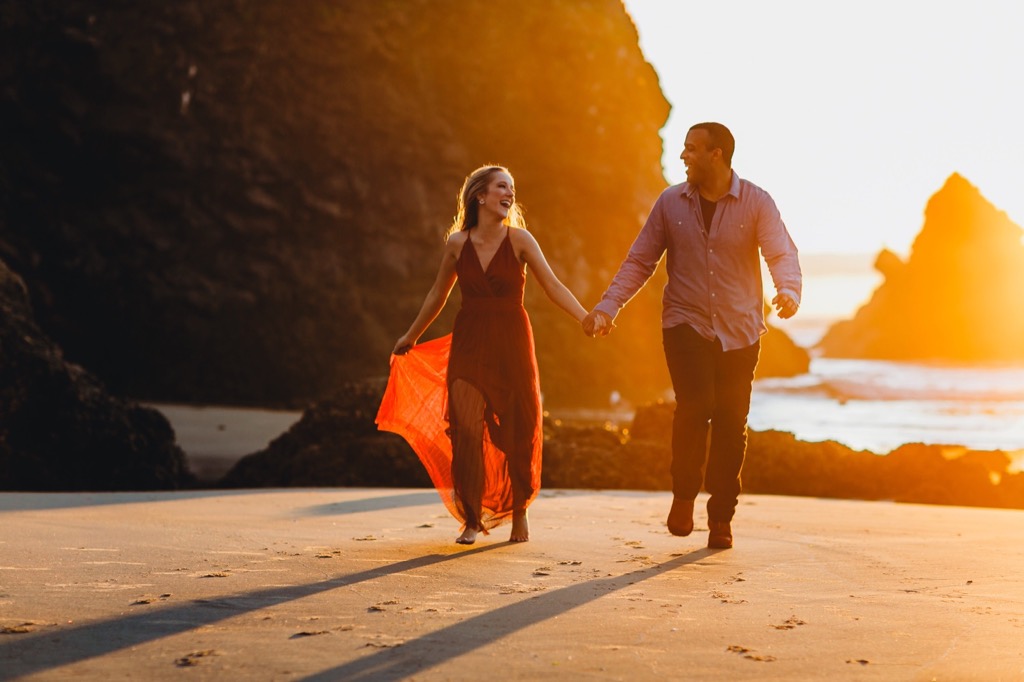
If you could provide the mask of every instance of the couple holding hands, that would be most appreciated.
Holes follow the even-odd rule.
[[[469,174],[459,195],[457,216],[448,236],[437,277],[412,325],[394,346],[391,374],[377,420],[378,427],[404,436],[424,464],[449,511],[464,524],[459,544],[472,544],[479,533],[511,520],[511,542],[529,540],[527,509],[540,489],[542,428],[539,379],[531,326],[522,302],[527,266],[550,299],[580,323],[588,337],[609,334],[620,309],[645,285],[665,255],[668,272],[662,319],[664,350],[676,398],[672,435],[672,504],[666,524],[672,535],[687,536],[693,531],[694,500],[703,485],[708,492],[709,548],[730,548],[733,542],[731,525],[741,487],[740,475],[746,448],[746,421],[764,321],[760,257],[764,257],[776,291],[773,303],[782,319],[797,313],[802,281],[797,250],[770,195],[731,170],[735,139],[721,123],[698,123],[689,129],[681,155],[688,180],[663,191],[600,302],[589,313],[556,277],[533,236],[526,230],[511,174],[501,166],[485,166]],[[418,345],[417,341],[442,309],[457,280],[463,301],[450,335]]]

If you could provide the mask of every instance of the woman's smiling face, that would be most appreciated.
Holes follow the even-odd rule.
[[[507,217],[510,210],[515,202],[515,192],[514,179],[507,173],[500,170],[492,174],[485,194],[480,197],[484,201],[480,207],[481,211],[485,210],[495,213],[503,219]]]

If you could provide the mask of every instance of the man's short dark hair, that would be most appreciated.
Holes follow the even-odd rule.
[[[725,125],[715,122],[703,122],[692,125],[690,130],[699,129],[707,131],[711,139],[711,148],[717,148],[722,149],[723,159],[727,166],[731,168],[731,162],[735,147],[735,140],[731,132]]]

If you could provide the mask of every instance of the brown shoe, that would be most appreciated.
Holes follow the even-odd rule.
[[[708,547],[716,549],[727,549],[733,547],[733,541],[730,521],[721,522],[708,520],[709,532]]]
[[[685,500],[674,498],[670,512],[667,519],[667,526],[671,534],[684,537],[689,535],[693,532],[694,526],[693,516],[694,508],[694,500]]]

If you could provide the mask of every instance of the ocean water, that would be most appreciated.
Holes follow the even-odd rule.
[[[775,430],[793,433],[798,439],[810,442],[834,441],[854,449],[886,454],[906,443],[918,443],[963,446],[973,450],[1003,450],[1014,459],[1013,469],[1024,471],[1024,366],[967,366],[813,357],[808,373],[794,377],[761,379],[754,382],[748,424],[755,431]],[[552,417],[608,422],[622,426],[631,423],[634,412],[632,407],[620,406],[602,410],[575,410],[555,412]],[[666,390],[665,399],[673,400],[672,390]]]
[[[805,441],[834,440],[855,449],[886,453],[905,443],[964,445],[972,449],[1016,451],[1020,465],[1024,460],[1024,366],[958,366],[867,360],[818,358],[812,359],[809,373],[796,377],[759,380],[755,382],[749,419],[751,429],[788,431]]]
[[[1017,466],[1024,466],[1024,366],[972,366],[813,357],[814,347],[834,321],[852,318],[883,280],[872,267],[873,257],[865,255],[842,256],[826,255],[801,258],[804,269],[804,297],[799,315],[785,321],[772,317],[771,322],[785,331],[798,344],[812,351],[810,373],[792,378],[758,380],[754,386],[749,423],[754,430],[774,429],[791,432],[803,441],[833,440],[853,448],[884,454],[906,443],[962,445],[972,449],[1016,451]]]

